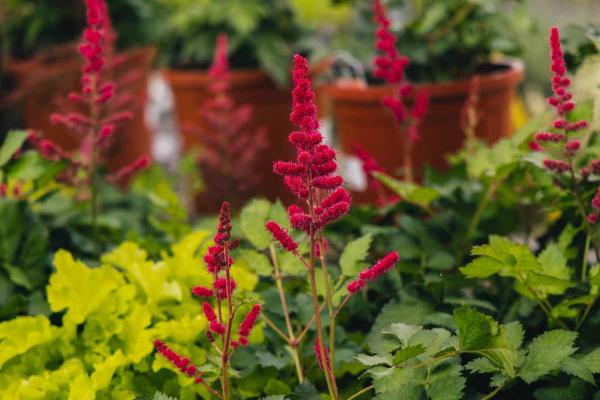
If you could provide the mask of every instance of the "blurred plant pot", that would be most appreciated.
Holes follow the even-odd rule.
[[[403,140],[390,112],[382,106],[382,98],[392,93],[392,88],[388,86],[361,87],[354,85],[329,85],[324,92],[331,104],[338,138],[345,153],[351,153],[352,144],[360,144],[381,164],[387,173],[394,174],[402,167]],[[422,179],[423,168],[426,164],[441,170],[448,168],[447,156],[462,148],[465,138],[460,122],[462,110],[468,97],[471,85],[471,80],[462,80],[449,82],[417,85],[417,89],[428,91],[430,99],[429,109],[421,125],[422,140],[414,146],[413,159],[416,179]],[[522,63],[515,61],[501,64],[494,64],[479,72],[479,98],[477,109],[479,119],[475,135],[490,144],[512,133],[511,104],[516,94],[516,88],[523,78],[524,70]],[[361,192],[354,195],[357,202],[372,202],[375,198],[375,193]]]
[[[292,128],[289,118],[291,107],[291,95],[288,89],[277,87],[262,70],[234,70],[231,74],[231,84],[230,95],[238,107],[249,103],[253,108],[252,117],[246,127],[251,131],[255,131],[260,128],[265,128],[268,143],[268,147],[257,168],[257,172],[262,178],[258,192],[263,196],[272,200],[278,198],[289,201],[290,197],[282,182],[281,177],[275,175],[272,171],[273,161],[280,159],[286,160],[293,156],[292,147],[288,141],[288,135]],[[201,141],[194,135],[187,133],[182,128],[190,124],[194,124],[206,135],[212,135],[217,134],[209,129],[199,116],[199,109],[209,95],[208,86],[212,79],[206,71],[194,70],[181,70],[170,69],[163,71],[163,76],[169,83],[174,93],[176,110],[176,117],[186,150],[201,146]],[[199,210],[203,211],[202,204],[197,204]]]
[[[54,141],[67,151],[77,149],[80,138],[62,126],[51,123],[50,118],[52,113],[68,110],[71,104],[65,97],[71,92],[78,92],[82,89],[80,80],[82,61],[74,47],[70,45],[55,49],[52,53],[25,61],[11,62],[7,69],[16,81],[16,88],[9,101],[20,102],[22,109],[23,123],[26,128],[42,132],[44,136]],[[147,96],[147,82],[156,52],[152,46],[123,51],[116,55],[112,80],[117,81],[117,92],[126,90],[131,97],[129,101],[122,111],[131,111],[134,116],[118,128],[110,148],[106,162],[109,169],[115,171],[142,156],[151,154],[152,137],[144,119],[145,100]],[[126,88],[118,86],[120,81],[125,83]]]

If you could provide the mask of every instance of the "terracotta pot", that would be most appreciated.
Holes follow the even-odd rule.
[[[80,80],[82,60],[71,46],[67,46],[50,57],[11,63],[9,70],[15,78],[17,83],[16,95],[14,99],[22,103],[24,127],[42,132],[44,136],[54,141],[66,150],[77,149],[80,138],[60,125],[55,125],[50,122],[50,115],[63,109],[61,105],[70,92],[78,92],[81,88]],[[134,117],[119,128],[107,156],[107,165],[110,170],[114,171],[142,156],[151,154],[151,135],[144,121],[144,108],[147,91],[147,81],[156,52],[154,48],[146,47],[127,51],[118,55],[122,59],[115,68],[115,79],[129,77],[132,71],[141,74],[127,85],[127,89],[134,98],[135,108],[130,110],[134,113]]]
[[[390,112],[381,105],[382,98],[392,93],[392,88],[388,86],[360,87],[353,86],[329,85],[325,92],[332,105],[337,135],[345,152],[350,153],[352,144],[360,144],[383,166],[387,173],[394,174],[402,167],[403,140]],[[472,83],[468,80],[418,85],[417,90],[426,90],[430,97],[429,108],[421,126],[422,139],[414,148],[413,156],[414,172],[417,179],[421,178],[424,166],[429,165],[437,169],[446,169],[448,165],[446,157],[462,147],[465,139],[463,130],[460,125],[461,113],[468,96]],[[524,68],[518,61],[504,64],[493,65],[492,71],[480,74],[478,112],[479,120],[475,135],[491,144],[501,138],[510,135],[512,130],[511,105],[516,92],[516,87],[524,77]],[[358,202],[369,202],[374,200],[375,194],[363,192],[354,195]]]
[[[258,128],[265,128],[269,145],[257,168],[257,172],[263,178],[257,193],[270,199],[281,198],[288,200],[290,196],[283,184],[281,178],[272,172],[273,161],[280,159],[286,160],[293,156],[292,147],[288,141],[288,135],[292,128],[288,118],[291,110],[291,95],[288,89],[278,88],[265,73],[259,70],[241,70],[231,72],[231,85],[230,94],[237,105],[251,104],[253,108],[252,120],[247,124],[247,130],[254,131]],[[208,135],[213,133],[202,122],[198,114],[198,110],[209,95],[207,88],[212,79],[206,71],[190,70],[164,70],[163,75],[170,84],[175,97],[177,122],[180,128],[191,123],[197,126]],[[184,132],[184,129],[180,129],[186,150],[200,145],[198,138]]]

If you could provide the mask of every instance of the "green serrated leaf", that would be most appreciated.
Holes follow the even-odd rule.
[[[573,354],[577,350],[573,346],[577,333],[563,330],[553,330],[542,334],[534,339],[529,346],[527,354],[520,369],[519,375],[526,383],[532,383],[550,372],[559,368],[562,362]]]
[[[392,359],[391,354],[387,353],[385,354],[375,355],[359,354],[354,357],[357,361],[364,365],[370,366],[381,365],[385,365],[392,366]]]
[[[480,350],[488,347],[492,338],[494,328],[496,324],[491,317],[481,313],[468,306],[463,306],[454,310],[454,317],[458,332],[460,350],[465,351]]]
[[[490,373],[499,372],[500,370],[499,368],[491,364],[491,362],[487,358],[481,357],[477,358],[466,364],[465,368],[469,370],[474,373]]]
[[[577,377],[591,384],[595,384],[594,378],[592,373],[583,361],[581,360],[569,357],[562,361],[560,365],[560,369],[569,374]]]
[[[348,243],[344,249],[340,257],[340,264],[342,272],[345,276],[352,277],[356,276],[361,270],[359,262],[365,259],[368,253],[372,238],[370,233]]]
[[[459,365],[451,365],[445,366],[439,369],[429,377],[429,385],[425,388],[428,397],[432,400],[459,400],[463,398],[463,392],[466,382],[466,378],[461,375],[462,367]]]
[[[429,208],[432,202],[436,200],[440,197],[440,193],[436,190],[430,187],[426,187],[411,183],[399,181],[383,173],[376,172],[372,174],[383,184],[391,190],[402,197],[403,200],[420,206],[424,208]]]
[[[600,348],[598,348],[583,356],[582,361],[591,372],[595,374],[600,372]]]
[[[423,345],[419,344],[418,345],[405,347],[399,350],[394,354],[393,361],[393,365],[399,365],[426,352],[426,348]]]

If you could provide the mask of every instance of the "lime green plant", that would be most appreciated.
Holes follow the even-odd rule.
[[[102,256],[100,267],[91,268],[64,250],[57,252],[53,261],[56,271],[52,274],[47,291],[51,311],[61,315],[58,319],[41,316],[19,317],[0,325],[0,399],[26,398],[31,399],[133,399],[142,394],[153,393],[157,390],[183,399],[209,398],[206,389],[177,374],[167,361],[152,355],[152,339],[156,337],[167,338],[175,349],[185,348],[203,366],[206,380],[216,379],[207,356],[207,348],[200,345],[202,334],[206,331],[207,323],[201,314],[201,305],[192,299],[191,284],[208,284],[212,279],[198,256],[209,244],[209,231],[195,231],[177,243],[156,262],[149,259],[145,251],[133,242],[125,242],[113,251]],[[240,291],[252,291],[255,287],[259,278],[243,265],[233,265],[232,272]],[[263,338],[260,324],[249,338],[250,342],[260,342]]]

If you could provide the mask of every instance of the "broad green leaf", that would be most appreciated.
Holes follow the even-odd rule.
[[[369,372],[373,377],[375,389],[376,393],[382,393],[399,391],[401,390],[409,393],[415,390],[415,387],[419,388],[424,380],[424,373],[422,369],[404,368],[390,368],[376,367],[369,370]],[[383,368],[380,370],[377,368]]]
[[[0,167],[4,166],[21,147],[29,135],[27,131],[9,131],[7,135],[6,139],[0,148]]]
[[[51,276],[47,291],[48,302],[53,312],[58,312],[66,309],[66,313],[63,318],[64,323],[77,325],[83,322],[89,314],[96,310],[108,296],[119,287],[125,283],[123,277],[113,267],[107,266],[91,269],[81,262],[74,260],[72,255],[63,249],[55,254],[54,265],[57,271]]]
[[[273,272],[273,268],[269,260],[265,255],[254,250],[247,249],[243,249],[238,252],[238,260],[244,260],[248,267],[256,273],[261,276],[271,276]]]
[[[383,334],[392,335],[396,337],[403,346],[408,346],[411,338],[418,332],[423,329],[419,326],[406,324],[404,323],[394,323],[389,328],[382,331]]]
[[[568,357],[562,361],[560,365],[560,369],[569,374],[577,377],[591,384],[595,384],[594,378],[591,372],[583,361],[579,359]]]
[[[462,376],[461,372],[462,370],[461,365],[451,365],[445,366],[438,370],[429,377],[429,384],[426,388],[427,396],[432,400],[459,400],[463,398],[463,392],[466,382],[466,378]]]
[[[8,273],[9,278],[14,284],[22,287],[29,290],[33,288],[32,284],[29,279],[22,270],[18,268],[7,263],[6,262],[3,266]]]
[[[91,376],[92,386],[95,390],[105,389],[110,383],[117,368],[118,368],[126,364],[126,357],[122,354],[121,350],[117,350],[115,353],[109,356],[102,361],[94,364],[94,371]]]
[[[160,392],[155,392],[152,398],[152,400],[178,400],[174,397],[172,397],[167,395]]]
[[[497,323],[490,317],[477,311],[469,306],[463,306],[454,310],[454,317],[458,332],[460,347],[460,351],[471,351],[483,349],[488,347],[492,338],[493,333],[497,328]]]
[[[542,334],[534,339],[528,347],[528,352],[521,367],[519,374],[525,382],[531,383],[554,370],[559,369],[562,362],[573,354],[576,350],[574,343],[577,333],[563,330],[553,330]]]
[[[595,374],[600,372],[600,348],[598,348],[583,356],[582,361],[591,372]]]
[[[242,209],[240,216],[240,227],[244,235],[257,250],[265,250],[273,240],[272,235],[265,229],[265,224],[269,219],[271,207],[271,203],[269,201],[262,199],[255,199]]]
[[[289,386],[282,381],[275,379],[270,379],[264,389],[264,392],[268,395],[286,395],[291,393],[292,391]]]
[[[436,190],[430,187],[421,186],[413,183],[404,182],[397,180],[386,174],[375,172],[373,175],[383,184],[400,196],[401,196],[403,200],[420,206],[424,208],[429,208],[432,202],[436,200],[440,197],[440,193]]]
[[[355,277],[361,270],[359,262],[365,259],[368,253],[372,238],[370,233],[348,243],[344,249],[340,257],[340,264],[343,274],[349,277]]]

